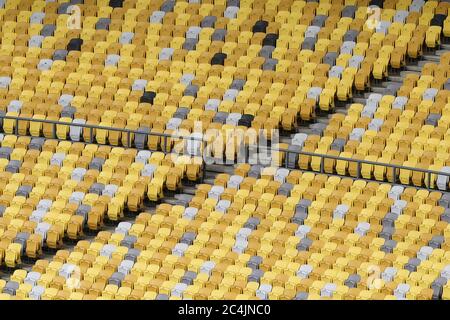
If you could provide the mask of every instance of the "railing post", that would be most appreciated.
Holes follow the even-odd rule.
[[[320,172],[323,173],[324,173],[324,158],[325,157],[321,156],[320,165]]]
[[[428,179],[427,188],[429,191],[431,188],[431,172],[429,171],[427,175],[428,175]]]
[[[250,144],[244,143],[244,154],[245,162],[248,163],[249,161],[249,160]]]
[[[288,162],[290,153],[289,150],[287,150],[285,156],[284,163],[285,161],[284,166],[286,168],[288,168]]]
[[[204,157],[206,157],[206,155],[204,155],[204,153],[206,149],[206,141],[202,140],[202,149],[201,153],[202,169],[201,182],[203,183],[205,178],[206,164]]]
[[[361,162],[360,164],[359,160],[357,160],[357,178],[359,179],[361,175]]]
[[[168,152],[167,147],[167,137],[165,134],[164,139],[164,153]]]
[[[387,174],[390,167],[392,170],[392,184],[397,183],[397,170],[404,168],[410,168],[402,170],[407,170],[414,172],[420,172],[425,174],[425,186],[428,190],[435,189],[432,183],[432,175],[437,175],[441,174],[450,178],[450,174],[435,171],[403,166],[364,161],[342,157],[298,151],[290,151],[287,149],[282,151],[278,148],[274,148],[273,145],[264,147],[258,142],[251,151],[251,145],[244,142],[245,156],[246,162],[249,162],[250,157],[250,153],[265,151],[265,156],[271,150],[276,150],[284,153],[284,168],[289,168],[289,160],[290,154],[306,155],[311,157],[320,156],[320,172],[325,173],[325,159],[333,159],[337,160],[341,159],[349,163],[357,162],[357,178],[361,178],[362,174],[362,163],[370,164],[374,166],[383,165],[386,169]],[[20,132],[19,127],[21,121],[25,121],[31,123],[47,124],[52,126],[52,134],[53,138],[57,139],[57,125],[68,126],[73,126],[81,128],[81,132],[84,138],[84,130],[89,130],[90,137],[89,142],[94,144],[94,130],[97,129],[112,131],[119,131],[123,134],[127,133],[127,147],[131,147],[131,134],[143,134],[138,131],[108,127],[90,125],[88,124],[78,124],[59,121],[34,119],[28,117],[10,116],[0,115],[0,120],[5,121],[5,119],[10,120],[16,125],[13,131],[18,136]],[[168,141],[173,137],[163,134],[156,134],[159,137],[163,136],[165,153],[170,152]],[[203,158],[207,155],[202,154],[202,182],[205,177],[206,163]],[[207,147],[207,142],[201,139],[201,145],[203,149],[204,154]],[[196,139],[189,137],[179,137],[185,141],[197,141]],[[38,134],[44,136],[48,135],[42,131]],[[148,132],[148,137],[152,137],[156,135]],[[27,131],[26,134],[32,134]]]

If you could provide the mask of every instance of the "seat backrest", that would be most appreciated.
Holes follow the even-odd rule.
[[[212,35],[211,36],[211,41],[224,41],[227,34],[227,30],[225,29],[215,29]]]
[[[175,6],[176,2],[175,0],[167,0],[165,1],[164,1],[160,8],[160,10],[167,13],[173,11]]]
[[[348,5],[344,7],[341,13],[342,18],[343,17],[354,18],[356,13],[357,7],[354,5]]]
[[[343,39],[344,43],[346,41],[349,41],[356,42],[359,31],[351,29],[344,34]]]
[[[116,54],[108,54],[105,60],[105,66],[116,66],[118,63],[120,59],[120,55]]]
[[[355,233],[361,235],[359,236],[364,236],[366,233],[370,228],[370,224],[367,222],[361,222],[355,227],[354,231]]]
[[[331,69],[329,71],[328,75],[330,78],[333,77],[338,78],[340,79],[342,74],[344,70],[344,68],[342,66],[332,65]],[[324,59],[324,63],[328,63],[326,62],[325,61],[325,57]]]
[[[192,81],[195,77],[195,75],[194,74],[186,73],[182,75],[180,79],[180,83],[186,85],[186,86],[190,85]]]
[[[408,17],[409,12],[405,10],[396,10],[395,14],[393,18],[393,22],[399,22],[403,24],[406,20],[407,15]]]
[[[408,98],[406,97],[401,96],[397,96],[392,104],[392,108],[395,109],[399,109],[403,110],[404,107],[408,101]]]
[[[239,7],[233,6],[228,6],[225,10],[223,14],[225,18],[231,19],[235,19],[239,10]]]
[[[62,94],[58,100],[58,104],[62,106],[63,107],[69,106],[70,104],[73,100],[73,95],[67,94]]]
[[[166,13],[165,11],[154,11],[150,16],[149,18],[149,22],[152,23],[162,23],[162,21]]]
[[[98,30],[108,30],[109,28],[110,22],[111,24],[111,20],[110,18],[102,17],[100,18],[99,18],[95,25],[95,29]]]
[[[132,32],[122,32],[122,33],[119,39],[119,43],[123,44],[127,44],[131,43],[131,42],[134,37],[134,33]]]
[[[305,141],[306,141],[307,137],[308,136],[304,133],[296,133],[292,139],[292,144],[294,145],[303,146]]]
[[[30,17],[30,24],[42,24],[43,20],[45,16],[45,13],[43,12],[33,12]]]

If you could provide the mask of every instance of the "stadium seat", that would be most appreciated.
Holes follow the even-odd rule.
[[[2,40],[0,59],[0,266],[14,269],[8,281],[0,281],[1,299],[296,299],[448,299],[448,224],[450,220],[448,190],[449,67],[448,42],[450,26],[447,1],[268,1],[262,5],[254,1],[102,1],[86,1],[1,1]],[[274,150],[264,165],[239,162],[261,158],[256,143],[267,142]],[[380,289],[368,286],[369,264],[381,267]],[[206,152],[226,171],[211,175],[202,153]],[[72,9],[80,7],[81,25],[75,30],[66,23]],[[366,8],[375,4],[381,10],[375,29]],[[67,279],[79,272],[82,279],[77,290],[68,290]],[[22,271],[21,261],[30,257],[33,267]],[[234,135],[243,134],[244,139],[236,143]],[[210,139],[201,143],[188,138]],[[81,241],[86,233],[94,237]],[[52,256],[43,260],[44,251]]]

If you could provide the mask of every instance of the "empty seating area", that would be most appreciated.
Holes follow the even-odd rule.
[[[108,1],[56,2],[15,0],[6,2],[0,11],[2,39],[0,54],[0,115],[38,120],[60,121],[66,125],[4,119],[0,124],[4,133],[91,142],[159,151],[172,151],[177,139],[162,139],[161,134],[200,137],[212,142],[221,132],[264,128],[266,138],[271,138],[270,130],[281,129],[294,133],[300,121],[315,121],[317,109],[332,113],[336,101],[351,101],[353,90],[367,90],[371,80],[385,79],[391,68],[402,68],[407,60],[419,58],[425,51],[438,48],[442,39],[450,37],[447,1],[384,1],[378,21],[372,21],[367,8],[371,1],[266,1],[259,7],[252,1],[219,1],[200,3],[181,1],[120,1],[115,4]],[[320,141],[312,134],[306,141],[305,151],[439,171],[447,165],[447,147],[441,148],[446,142],[446,106],[449,102],[449,54],[444,54],[439,64],[426,64],[420,77],[409,76],[397,91],[385,96],[372,95],[365,106],[353,104],[346,117],[336,113],[325,130],[319,129]],[[424,173],[405,170],[393,173],[382,166],[364,165],[362,177],[394,182],[393,174],[401,183],[435,187],[436,175],[430,183]],[[233,161],[236,157],[236,150],[226,151],[227,140],[215,139],[212,156]],[[353,175],[352,164],[329,160],[326,170]],[[81,128],[83,124],[139,131],[143,135],[118,131]],[[74,5],[80,13],[78,29],[66,24]],[[310,157],[301,157],[298,168],[318,171],[317,163],[309,163]]]
[[[30,299],[35,300],[268,300],[450,300],[450,0],[81,0],[0,0],[0,300]]]
[[[184,134],[210,128],[219,129],[227,125],[270,130],[278,127],[290,131],[296,128],[298,119],[310,121],[315,119],[316,108],[331,112],[335,100],[346,101],[352,97],[353,86],[361,91],[368,86],[370,78],[381,79],[387,75],[388,66],[397,64],[392,61],[401,57],[399,64],[403,65],[407,57],[417,58],[423,50],[421,44],[425,41],[427,49],[439,46],[441,32],[449,36],[448,25],[448,1],[386,1],[381,11],[380,23],[372,29],[367,10],[370,1],[330,1],[310,2],[286,0],[265,2],[263,6],[255,6],[253,1],[194,3],[179,1],[123,1],[122,6],[109,6],[109,0],[74,2],[80,12],[80,29],[69,28],[67,22],[71,6],[69,2],[21,1],[6,1],[0,12],[2,23],[2,43],[0,53],[0,106],[5,115],[122,128],[158,133],[170,133],[177,129],[184,130]],[[22,121],[18,129],[20,133],[52,138],[51,125]],[[60,125],[57,138],[91,142],[90,131]],[[99,130],[94,134],[97,142],[129,146],[121,133]],[[4,124],[6,134],[16,130],[14,120]],[[194,128],[194,120],[202,123],[202,129]],[[162,147],[156,142],[151,144],[154,151]]]
[[[41,138],[21,137],[7,135],[2,138],[0,150],[0,214],[0,264],[12,268],[21,263],[21,256],[38,259],[44,247],[58,250],[66,239],[76,240],[83,236],[84,230],[96,231],[101,230],[105,219],[116,221],[122,218],[125,210],[138,213],[142,208],[144,200],[147,196],[155,202],[164,195],[164,190],[176,191],[183,178],[197,180],[200,172],[200,165],[195,163],[187,156],[167,157],[161,152],[152,153],[149,151],[80,143],[72,143],[68,141],[45,140]]]
[[[439,63],[425,63],[421,75],[408,74],[392,94],[383,95],[376,93],[370,94],[365,105],[354,103],[349,107],[347,115],[335,113],[326,127],[316,135],[309,135],[305,141],[300,140],[297,145],[306,151],[362,160],[440,171],[446,168],[449,164],[448,141],[448,109],[450,105],[450,88],[444,86],[448,85],[450,68],[450,53],[442,55]],[[437,176],[432,174],[430,184],[427,176],[422,172],[412,172],[408,170],[396,170],[395,181],[393,171],[386,167],[362,163],[361,177],[383,181],[400,182],[406,185],[437,187],[442,190],[448,190],[448,177],[442,177],[443,183],[436,184]],[[325,172],[357,177],[356,162],[352,162],[328,159],[325,163]],[[320,171],[320,163],[309,157],[300,156],[299,168]]]
[[[72,252],[60,249],[51,261],[38,260],[31,271],[16,270],[9,281],[1,284],[4,295],[36,299],[292,299],[427,299],[449,297],[450,289],[449,249],[450,233],[449,197],[440,193],[346,178],[342,179],[314,173],[272,168],[258,168],[240,165],[233,175],[217,175],[213,186],[201,183],[188,206],[160,204],[154,214],[142,213],[137,216],[135,223],[119,223],[113,232],[100,232],[92,242],[79,241]],[[381,277],[370,283],[371,269],[376,267]],[[78,280],[76,288],[71,288],[67,279]]]

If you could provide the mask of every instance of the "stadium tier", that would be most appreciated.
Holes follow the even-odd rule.
[[[443,198],[441,193],[344,178],[331,177],[305,172],[266,168],[258,175],[243,164],[236,171],[236,175],[218,175],[213,185],[201,184],[187,207],[179,205],[160,204],[154,214],[140,213],[134,223],[120,222],[113,232],[100,232],[92,242],[79,241],[72,252],[60,249],[51,261],[38,260],[31,271],[16,270],[8,283],[2,282],[4,295],[49,299],[181,299],[294,299],[317,299],[321,298],[346,299],[429,299],[442,296],[448,298],[450,285],[445,284],[450,276],[449,261],[450,232],[448,207],[449,201]],[[66,282],[75,269],[78,273],[79,285],[73,290]],[[380,272],[381,277],[372,283],[367,281],[373,271]],[[6,253],[6,263],[13,249],[11,244]]]
[[[318,299],[429,300],[450,299],[450,87],[450,1],[434,0],[193,0],[0,0],[0,300],[111,300],[207,300],[314,300]]]

